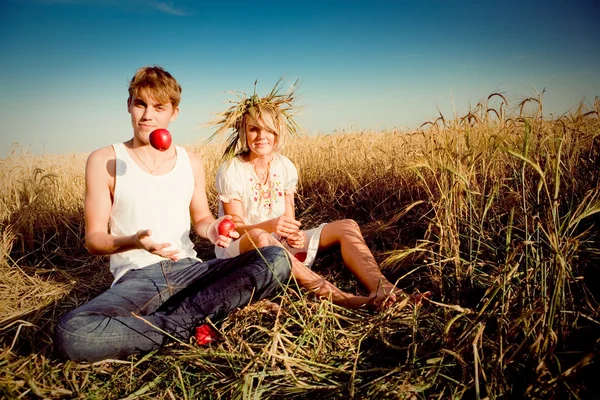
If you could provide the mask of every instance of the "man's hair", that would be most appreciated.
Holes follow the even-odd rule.
[[[148,91],[149,94],[161,103],[171,103],[174,108],[178,107],[181,97],[182,88],[171,74],[159,66],[153,66],[149,67],[143,67],[137,70],[129,85],[129,93],[128,104],[139,95],[141,91]]]

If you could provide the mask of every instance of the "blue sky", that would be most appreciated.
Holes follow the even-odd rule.
[[[591,105],[600,93],[600,7],[596,0],[562,1],[405,1],[401,0],[285,1],[215,0],[7,0],[0,9],[0,117],[0,158],[6,157],[16,146],[35,154],[85,152],[131,138],[132,132],[126,108],[127,84],[138,67],[159,64],[172,73],[184,88],[180,116],[169,128],[177,144],[192,144],[209,136],[210,131],[198,128],[226,106],[232,90],[252,91],[254,80],[258,80],[258,93],[266,93],[281,76],[288,85],[299,79],[302,110],[297,120],[307,133],[359,130],[412,129],[437,116],[439,110],[447,117],[468,112],[468,108],[497,90],[507,96],[512,105],[545,89],[544,110],[559,116],[574,109],[582,100]]]

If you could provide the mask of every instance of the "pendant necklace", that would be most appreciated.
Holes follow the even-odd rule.
[[[267,166],[267,169],[263,172],[259,171],[255,166],[254,169],[254,170],[261,184],[265,184],[268,182],[269,174],[269,166]]]
[[[165,155],[162,161],[153,169],[149,168],[149,167],[140,156],[139,156],[134,147],[132,147],[132,149],[137,158],[141,161],[151,175],[154,175],[154,172],[158,170],[164,163],[166,160],[168,153],[169,152],[165,152]]]
[[[268,183],[270,176],[270,167],[272,160],[273,162],[273,157],[271,157],[271,159],[267,164],[265,171],[261,172],[257,167],[256,165],[251,163],[251,164],[256,176],[258,179],[261,185],[265,185]]]

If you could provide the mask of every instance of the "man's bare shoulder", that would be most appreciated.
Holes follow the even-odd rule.
[[[201,163],[202,159],[202,158],[200,154],[196,152],[192,151],[188,149],[184,149],[191,161],[192,160],[193,160],[197,162],[200,161]]]
[[[189,150],[186,150],[189,159],[191,164],[194,169],[199,168],[201,168],[203,164],[203,160],[200,154],[193,152]]]
[[[88,173],[97,174],[104,174],[106,173],[111,176],[114,176],[115,170],[115,160],[116,158],[114,150],[112,146],[108,146],[96,150],[91,153],[88,157],[86,167]]]
[[[96,150],[91,153],[88,157],[88,163],[93,162],[113,160],[115,159],[115,155],[114,150],[112,146],[108,146]]]

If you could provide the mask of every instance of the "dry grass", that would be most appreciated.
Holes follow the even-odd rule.
[[[110,281],[105,258],[88,256],[83,248],[82,196],[85,155],[36,157],[24,154],[1,161],[0,230],[0,283],[3,295],[0,301],[0,394],[5,397],[84,398],[356,398],[598,398],[598,352],[600,348],[600,256],[598,243],[600,158],[600,103],[556,120],[544,119],[541,101],[529,98],[510,111],[504,97],[495,93],[464,116],[449,120],[442,116],[414,132],[350,133],[296,139],[285,152],[299,167],[301,182],[297,210],[306,226],[343,217],[356,219],[387,275],[409,290],[434,291],[433,301],[417,308],[401,303],[379,314],[345,310],[311,297],[292,286],[281,294],[281,312],[274,314],[257,304],[240,310],[218,325],[222,340],[208,349],[174,343],[159,351],[120,362],[111,361],[88,365],[56,360],[52,352],[52,333],[57,317],[105,289]],[[348,290],[361,291],[341,266],[338,254],[323,256],[315,268]],[[199,144],[190,150],[201,153],[205,159],[211,204],[216,208],[214,177],[222,146]],[[210,257],[210,246],[197,242],[202,255]]]

